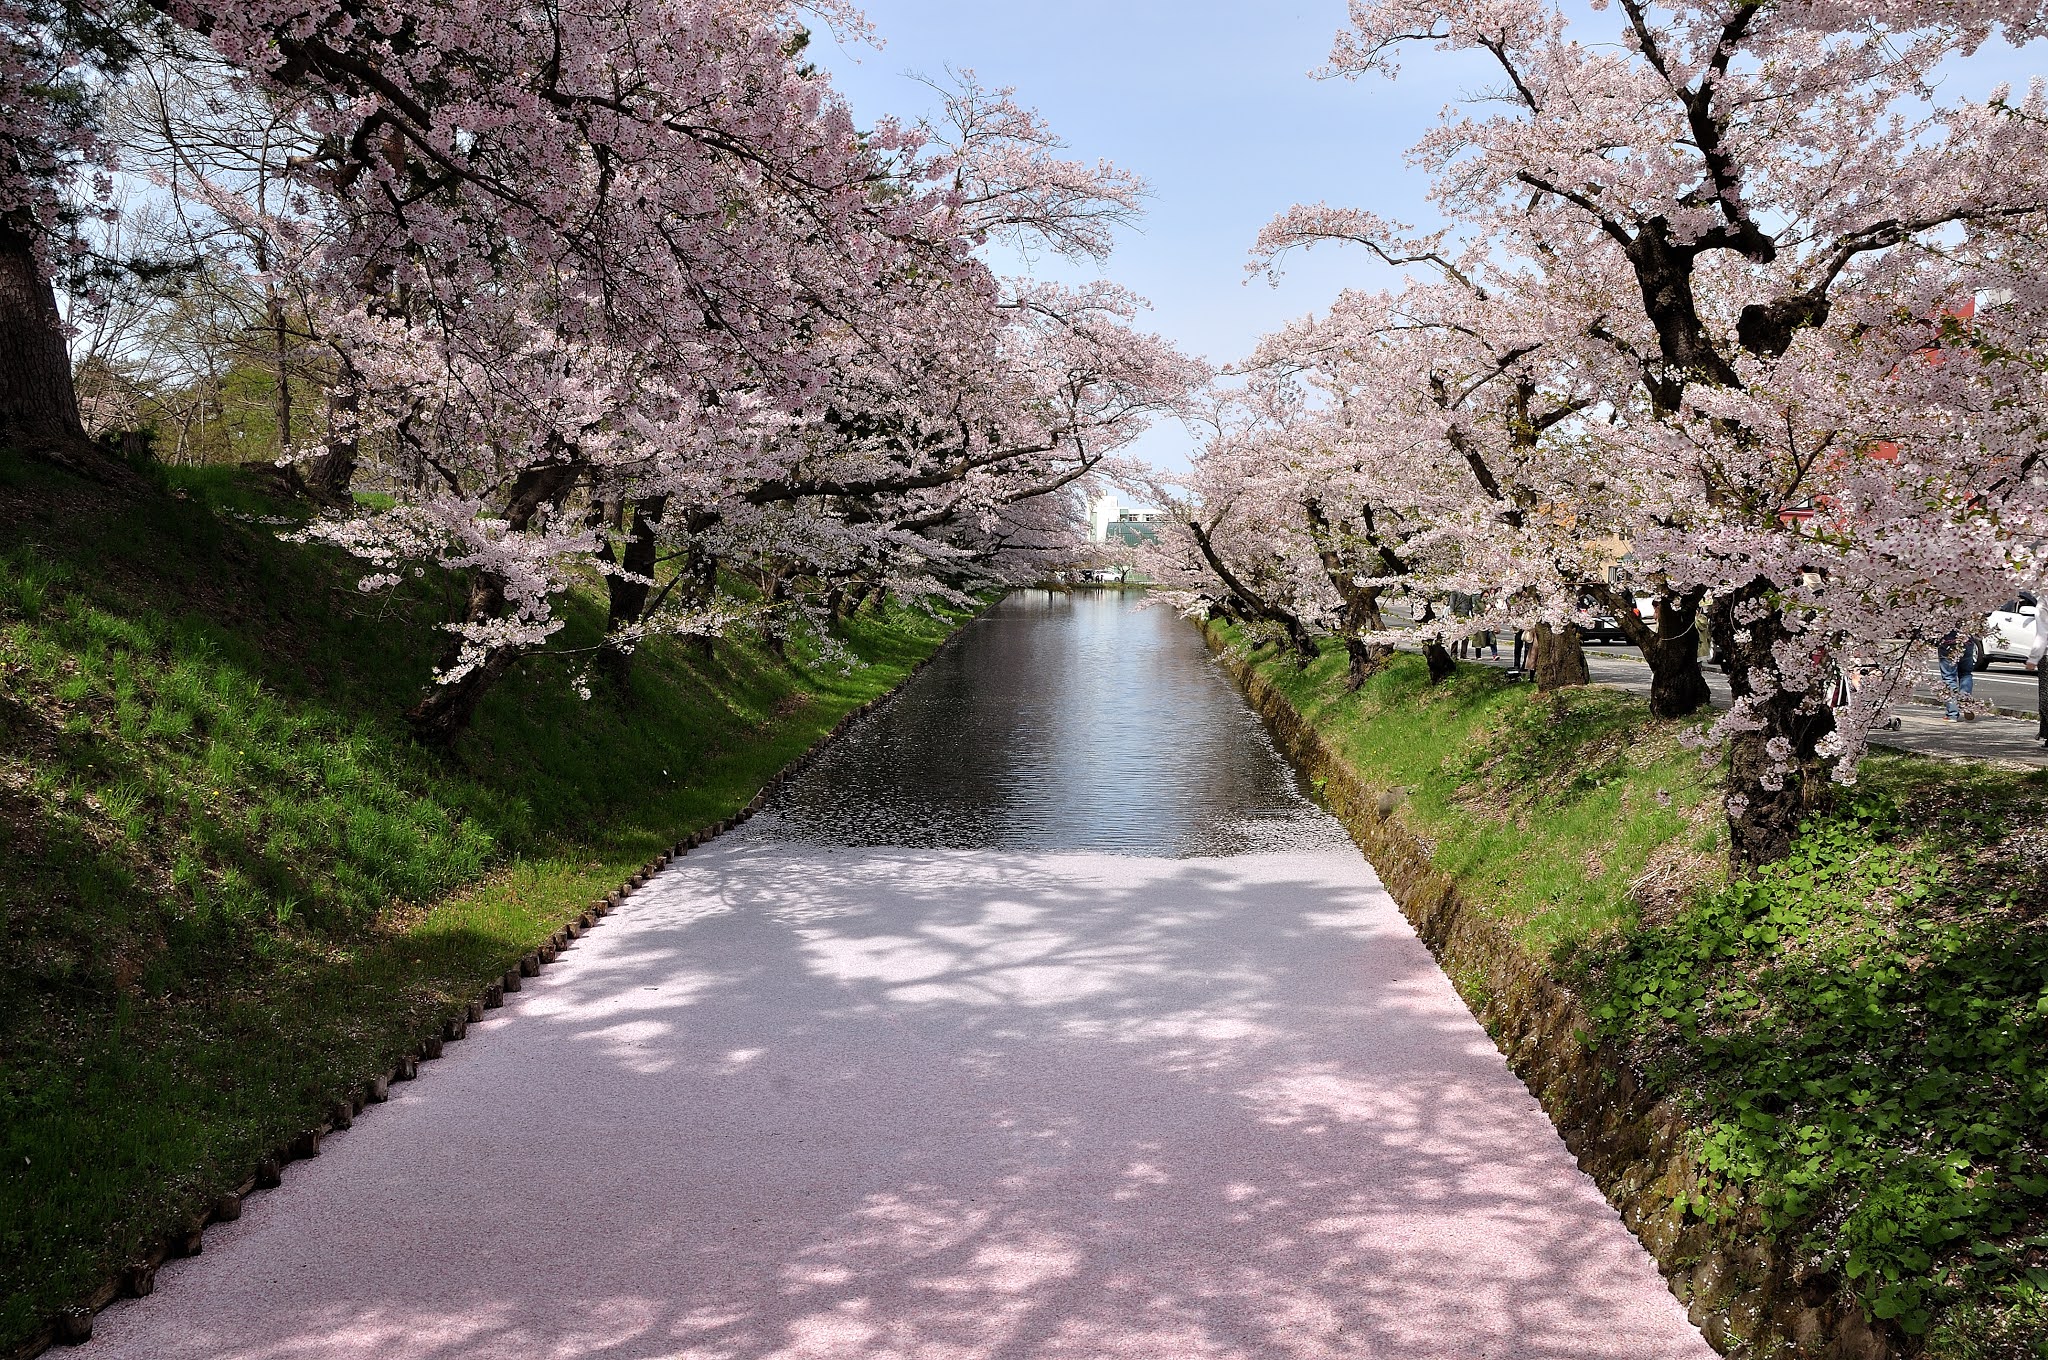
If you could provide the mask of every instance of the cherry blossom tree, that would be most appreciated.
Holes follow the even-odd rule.
[[[0,436],[11,436],[70,462],[83,441],[69,359],[52,283],[54,273],[68,268],[77,250],[79,221],[110,188],[103,172],[93,173],[105,156],[91,111],[95,84],[125,63],[131,51],[120,21],[90,7],[39,0],[0,0]]]
[[[1538,0],[1355,0],[1331,65],[1341,75],[1392,74],[1401,47],[1422,42],[1489,63],[1500,83],[1442,121],[1416,148],[1447,226],[1418,237],[1363,213],[1299,208],[1268,234],[1267,249],[1328,238],[1361,242],[1391,263],[1442,279],[1475,258],[1524,275],[1545,350],[1596,342],[1632,372],[1556,442],[1592,451],[1628,543],[1622,587],[1647,586],[1660,598],[1654,622],[1616,611],[1681,670],[1699,610],[1725,660],[1736,703],[1711,731],[1729,747],[1731,828],[1736,859],[1756,863],[1783,853],[1798,817],[1825,801],[1829,779],[1851,779],[1863,735],[1885,704],[1827,705],[1825,682],[1837,664],[1897,671],[1902,652],[2006,596],[2019,543],[2039,532],[2041,489],[2033,435],[1997,412],[2038,380],[2038,240],[2048,189],[2043,97],[1960,100],[1939,95],[1938,69],[1998,34],[2024,41],[2042,28],[2037,7],[1737,3],[1680,8],[1620,0],[1604,42],[1584,41],[1559,9]],[[2001,298],[1998,317],[1962,319],[1972,295],[1989,287]],[[1500,354],[1526,343],[1512,327],[1488,333]],[[1551,401],[1574,399],[1553,374],[1536,382]]]
[[[445,561],[482,582],[442,669],[443,684],[413,714],[421,734],[446,739],[501,670],[560,626],[549,605],[585,563],[597,562],[611,585],[613,667],[650,631],[714,635],[734,614],[717,599],[718,564],[772,551],[775,596],[807,569],[886,571],[898,595],[918,595],[944,583],[932,564],[1002,581],[1001,553],[954,551],[948,535],[983,536],[1019,502],[1059,494],[1206,374],[1129,325],[1132,302],[1115,290],[1005,286],[972,251],[999,234],[1033,237],[1062,250],[1098,250],[1104,217],[1131,210],[1133,182],[1109,170],[1095,199],[1078,197],[1079,170],[1049,154],[1055,146],[1035,120],[970,85],[962,94],[961,139],[932,149],[920,130],[891,128],[847,146],[849,180],[862,188],[831,215],[814,203],[784,204],[765,225],[802,229],[758,246],[783,252],[783,276],[801,278],[775,331],[764,308],[736,344],[732,327],[691,322],[689,299],[645,312],[666,329],[651,341],[606,313],[602,342],[562,333],[564,319],[588,315],[563,303],[556,274],[525,281],[539,293],[491,327],[467,298],[459,323],[382,320],[375,305],[357,307],[341,352],[377,403],[358,398],[346,438],[353,447],[427,441],[405,471],[409,482],[484,486],[484,494],[428,495],[318,531],[390,567],[445,544]],[[451,349],[440,335],[481,342],[475,354]],[[476,421],[513,434],[481,441]],[[573,499],[584,508],[573,531],[563,515]],[[747,185],[771,207],[784,191]],[[530,411],[533,393],[552,397],[545,414]],[[438,280],[422,279],[414,296],[432,296]],[[505,513],[537,493],[531,511]]]
[[[278,201],[199,176],[168,187],[244,230],[271,286],[304,298],[306,334],[333,386],[294,459],[333,512],[304,531],[363,557],[371,590],[424,570],[456,571],[469,587],[432,690],[410,716],[423,739],[450,740],[497,677],[559,633],[561,595],[597,573],[612,595],[607,652],[619,663],[648,632],[716,633],[745,611],[720,593],[721,567],[741,569],[774,613],[800,605],[803,592],[914,595],[1012,579],[1075,542],[1078,484],[1158,410],[1173,406],[1208,375],[1135,325],[1135,301],[1110,287],[1065,291],[997,277],[982,256],[988,245],[1100,258],[1143,187],[1115,167],[1065,159],[1057,136],[1010,96],[959,75],[938,126],[883,120],[865,129],[804,54],[812,21],[862,31],[853,11],[770,0],[605,0],[575,9],[313,0],[238,5],[164,0],[162,14],[209,45],[249,106],[267,105],[296,153],[260,168]],[[54,128],[53,29],[25,10],[5,73]],[[9,166],[8,211],[43,212],[93,145],[83,117],[68,162]],[[348,494],[361,475],[396,504],[362,508]],[[39,245],[32,274],[47,294],[49,252]]]

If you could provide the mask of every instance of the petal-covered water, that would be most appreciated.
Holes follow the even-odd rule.
[[[1258,720],[1190,625],[1167,608],[1145,607],[1141,596],[1108,591],[1068,593],[1016,592],[968,628],[899,694],[790,785],[748,827],[749,838],[831,845],[1096,851],[1181,858],[1343,846],[1343,829],[1305,797]]]
[[[1714,1360],[1677,1299],[1474,1020],[1363,858],[1297,790],[1251,714],[1185,622],[1113,596],[1017,596],[971,628],[896,701],[861,724],[767,815],[675,862],[436,1061],[209,1236],[203,1255],[166,1263],[162,1287],[100,1315],[97,1360],[1285,1360]]]

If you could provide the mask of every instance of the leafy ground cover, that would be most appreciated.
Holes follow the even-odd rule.
[[[425,680],[446,601],[430,581],[391,597],[360,595],[348,562],[276,538],[276,509],[244,474],[220,470],[174,473],[159,494],[120,497],[0,454],[0,905],[8,953],[0,985],[0,1352],[244,1175],[263,1149],[314,1121],[339,1090],[376,1070],[662,846],[733,811],[851,707],[891,687],[959,621],[900,610],[847,625],[840,656],[798,641],[783,659],[748,645],[653,643],[637,655],[629,690],[575,694],[572,657],[539,658],[499,687],[451,759],[411,745],[396,717]],[[602,626],[596,601],[577,601],[564,646],[588,646]]]
[[[1788,1249],[1836,1278],[1928,1355],[1946,1360],[2048,1359],[2048,896],[2048,776],[1879,753],[1833,811],[1808,823],[1790,859],[1745,880],[1728,880],[1717,773],[1678,740],[1689,724],[1656,721],[1636,696],[1596,687],[1544,696],[1477,666],[1432,690],[1419,658],[1406,656],[1350,694],[1341,652],[1306,667],[1266,656],[1259,669],[1368,781],[1406,793],[1396,814],[1475,905],[1507,923],[1521,944],[1573,985],[1655,1088],[1678,1096],[1692,1112],[1706,1159],[1725,1185],[1749,1190]],[[1716,1212],[1710,1196],[1689,1209]]]

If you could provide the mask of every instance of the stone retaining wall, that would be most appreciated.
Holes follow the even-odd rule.
[[[1701,1183],[1691,1128],[1675,1104],[1647,1094],[1629,1063],[1595,1039],[1596,1029],[1574,993],[1520,946],[1507,928],[1462,897],[1455,882],[1435,868],[1427,851],[1398,821],[1399,793],[1368,786],[1274,686],[1209,628],[1204,636],[1286,755],[1346,827],[1417,932],[1520,1078],[1543,1105],[1573,1154],[1651,1254],[1697,1326],[1717,1350],[1738,1360],[1889,1360],[1907,1353],[1900,1339],[1875,1328],[1834,1277],[1795,1258],[1792,1247],[1762,1233],[1759,1213],[1736,1197],[1722,1196],[1713,1224],[1674,1206],[1698,1193]]]

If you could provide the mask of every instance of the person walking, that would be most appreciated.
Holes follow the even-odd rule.
[[[2037,738],[2044,747],[2048,747],[2048,591],[2038,591],[2033,637],[2025,667],[2037,675]]]
[[[1959,629],[1951,629],[1937,644],[1937,657],[1942,679],[1947,695],[1946,710],[1947,721],[1975,721],[1975,712],[1964,706],[1973,693],[1973,679],[1980,655],[1978,639],[1972,634],[1965,634]]]

